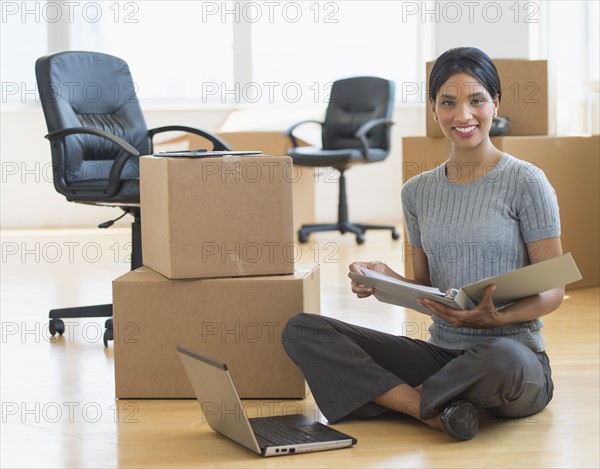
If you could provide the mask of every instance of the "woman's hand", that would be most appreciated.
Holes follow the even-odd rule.
[[[487,287],[480,303],[473,310],[457,310],[446,306],[436,301],[427,299],[422,299],[416,300],[422,305],[428,308],[434,314],[456,327],[485,328],[490,328],[498,326],[502,324],[502,313],[498,312],[495,307],[492,300],[492,295],[496,288],[493,284]]]
[[[379,261],[374,261],[370,262],[355,262],[349,265],[349,271],[361,274],[360,268],[363,267],[376,272],[387,275],[391,272],[391,269],[385,264]],[[352,292],[356,294],[358,298],[365,298],[370,296],[374,293],[374,289],[370,287],[367,287],[352,280],[351,285]]]
[[[433,313],[456,327],[489,328],[509,324],[518,324],[536,319],[555,311],[562,303],[565,291],[563,286],[522,299],[503,308],[501,312],[497,311],[492,301],[492,294],[495,289],[495,285],[489,285],[485,291],[484,296],[478,306],[472,310],[460,311],[449,308],[442,304],[431,300],[419,300],[421,305],[425,306]],[[560,236],[541,240],[527,244],[530,262],[538,262],[552,258],[562,254]],[[426,264],[420,267],[420,264],[415,264],[419,272],[424,272]],[[419,255],[416,260],[422,259]]]

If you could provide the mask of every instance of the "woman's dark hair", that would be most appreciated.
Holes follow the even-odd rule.
[[[497,70],[495,65],[488,55],[476,48],[472,47],[461,47],[448,50],[439,57],[435,62],[431,71],[429,81],[429,100],[435,101],[438,91],[442,86],[451,76],[461,73],[465,73],[476,78],[489,93],[491,97],[501,99],[501,85]]]

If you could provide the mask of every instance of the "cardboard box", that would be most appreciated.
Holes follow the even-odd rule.
[[[305,167],[295,166],[293,180],[293,198],[294,230],[298,230],[302,224],[313,223],[315,220],[315,176],[313,168]],[[289,139],[284,136],[282,132],[268,131],[251,131],[247,132],[226,132],[218,134],[231,144],[235,150],[256,149],[261,151],[265,154],[278,155],[286,155],[291,146]],[[300,146],[306,146],[307,143],[298,138],[298,142]]]
[[[281,131],[241,131],[239,132],[222,132],[217,134],[224,139],[236,150],[258,150],[267,155],[287,155],[287,151],[291,146],[289,138],[285,137]],[[313,168],[296,166],[294,170],[293,181],[293,198],[294,230],[298,230],[302,224],[315,223],[315,176]],[[185,135],[162,142],[161,146],[165,149],[172,149],[182,144],[186,148],[212,148],[211,142],[195,134],[185,134]],[[297,139],[300,146],[309,145],[301,139]]]
[[[502,97],[498,113],[500,116],[507,117],[511,123],[508,136],[547,135],[549,126],[548,121],[549,117],[548,108],[548,77],[547,60],[519,60],[499,59],[494,61],[501,81]],[[444,137],[438,123],[434,121],[428,96],[426,94],[426,135],[430,137]],[[429,90],[429,77],[433,63],[429,61],[426,65],[426,90]]]
[[[142,220],[142,244],[144,264],[171,279],[286,274],[293,273],[295,250],[293,235],[292,194],[293,167],[291,157],[260,157],[186,158],[147,157],[140,158],[140,184]]]
[[[583,277],[580,281],[566,287],[570,289],[582,288],[600,285],[600,246],[598,242],[600,235],[600,203],[598,195],[600,186],[600,135],[586,137],[496,137],[491,139],[495,147],[522,160],[530,162],[542,169],[557,193],[561,220],[561,237],[563,252],[571,252]],[[446,161],[450,147],[447,138],[409,137],[403,139],[403,182],[423,171],[433,169]],[[406,274],[412,275],[412,263],[405,243]]]
[[[241,398],[304,398],[306,391],[305,381],[299,369],[287,355],[280,340],[283,329],[289,318],[301,311],[320,313],[319,266],[297,269],[293,275],[220,279],[170,280],[146,267],[131,271],[113,281],[115,381],[117,398],[193,398],[194,394],[176,351],[177,344],[227,363]]]

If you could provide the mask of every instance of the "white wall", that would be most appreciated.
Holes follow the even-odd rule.
[[[349,217],[351,221],[358,222],[388,221],[396,222],[402,218],[400,195],[402,184],[402,137],[420,135],[425,135],[425,110],[416,108],[397,108],[394,113],[393,119],[395,123],[392,129],[392,150],[387,159],[380,163],[355,166],[346,172],[346,184],[348,196]],[[338,190],[337,179],[330,169],[324,169],[316,187],[315,198],[316,202],[315,215],[317,221],[332,222],[337,219],[338,199]]]

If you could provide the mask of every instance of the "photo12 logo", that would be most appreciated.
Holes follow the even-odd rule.
[[[50,330],[50,320],[41,322],[29,322],[3,321],[1,327],[1,336],[2,344],[13,343],[53,343],[60,339],[52,334],[56,331]],[[62,340],[72,343],[77,341],[91,343],[102,343],[104,339],[105,326],[93,321],[83,322],[68,320],[64,325],[64,331],[60,332]],[[113,322],[112,328],[113,336],[113,343],[122,342],[120,343],[137,344],[141,339],[139,323],[129,321],[124,323]]]
[[[1,1],[1,23],[17,22],[24,23],[53,23],[64,22],[73,23],[81,21],[89,23],[96,23],[103,19],[116,23],[138,23],[139,4],[135,2],[123,2],[119,1],[109,2],[49,1]]]
[[[103,421],[110,421],[116,423],[138,423],[139,405],[135,402],[104,404],[92,401],[88,402],[69,401],[63,402],[52,401],[46,402],[2,401],[2,423],[18,421],[24,424],[41,423],[52,424],[59,423],[76,423],[93,424]]]
[[[309,83],[268,81],[260,82],[226,82],[203,82],[201,89],[202,103],[213,102],[243,104],[251,104],[262,103],[266,104],[281,103],[293,104],[301,102],[305,103],[326,104],[336,101],[338,91],[333,82],[326,82],[322,83],[316,82]]]
[[[107,247],[95,241],[84,242],[76,241],[50,241],[46,242],[32,241],[1,241],[1,257],[3,266],[9,263],[34,264],[51,264],[64,263],[73,264],[77,263],[96,264],[103,261],[119,264],[131,264],[132,242],[114,242]]]
[[[15,102],[25,103],[32,102],[39,104],[41,95],[47,102],[54,103],[64,101],[68,103],[80,102],[91,103],[97,103],[101,100],[111,100],[115,103],[138,103],[137,93],[139,92],[139,86],[133,82],[125,82],[101,83],[93,81],[83,83],[74,81],[68,82],[50,82],[39,88],[37,83],[2,81],[2,103]]]
[[[262,22],[267,23],[283,22],[288,23],[297,23],[301,21],[316,23],[339,23],[338,15],[340,8],[339,3],[330,1],[326,2],[319,1],[309,2],[250,1],[218,2],[202,1],[201,23],[216,21],[224,23],[233,22],[237,23],[244,22],[253,24]]]
[[[500,2],[461,1],[442,1],[428,2],[422,1],[420,2],[402,2],[401,22],[405,23],[416,20],[422,23],[453,23],[464,22],[473,23],[481,21],[488,23],[496,23],[505,18],[509,18],[515,23],[539,23],[540,2],[523,2],[519,1],[509,2],[504,1]]]

